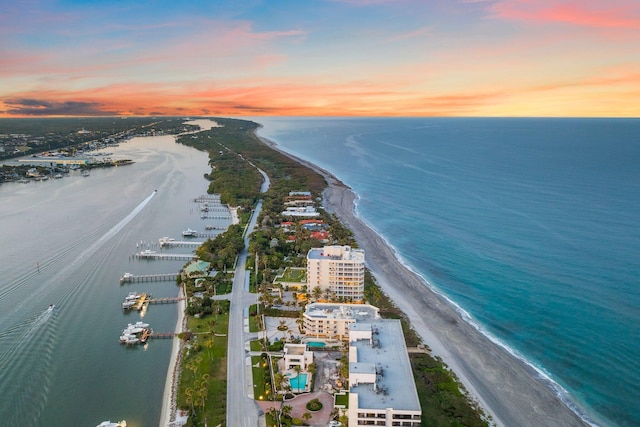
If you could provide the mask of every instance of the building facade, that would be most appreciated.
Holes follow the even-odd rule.
[[[336,297],[351,301],[361,301],[364,296],[365,256],[363,249],[353,249],[349,246],[326,246],[322,248],[312,248],[307,254],[307,285],[311,291],[317,286],[323,290],[329,289]]]

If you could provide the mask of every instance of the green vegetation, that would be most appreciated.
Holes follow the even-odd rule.
[[[190,343],[185,349],[182,356],[180,379],[178,389],[177,406],[190,412],[188,426],[203,426],[205,422],[211,425],[224,424],[226,420],[226,389],[227,357],[228,305],[227,311],[218,315],[198,319],[191,316],[188,320],[188,328],[191,332]]]
[[[314,199],[319,197],[326,184],[320,175],[263,144],[255,135],[256,123],[233,119],[215,119],[222,127],[179,138],[179,142],[209,151],[212,172],[206,176],[211,182],[208,190],[223,194],[226,202],[242,206],[242,214],[248,216],[250,209],[258,198],[261,178],[252,165],[259,167],[270,176],[271,187],[263,197],[263,206],[256,231],[251,236],[250,251],[256,258],[251,258],[248,268],[257,268],[251,286],[261,292],[261,312],[268,316],[299,317],[298,311],[275,309],[271,306],[279,302],[269,290],[276,275],[285,273],[289,267],[304,267],[304,256],[310,248],[322,246],[320,242],[312,238],[309,231],[296,226],[294,241],[279,226],[284,203],[289,191],[310,191]],[[442,361],[424,352],[410,355],[423,413],[422,426],[487,426],[482,410],[471,400]],[[242,243],[240,227],[205,243],[197,252],[201,258],[212,262],[217,270],[229,269]],[[407,347],[415,347],[422,344],[420,338],[411,327],[408,318],[377,286],[371,274],[366,272],[365,297],[367,302],[378,307],[383,317],[401,319]],[[265,356],[253,359],[253,373],[256,399],[265,398],[272,392],[272,376]],[[327,224],[332,244],[358,246],[352,233],[341,224],[338,218],[320,209],[320,219]],[[285,404],[278,415],[276,410],[267,412],[267,423],[272,426],[279,418],[282,425],[302,425],[305,421],[291,418],[291,407]],[[198,403],[190,403],[199,415],[189,422],[198,423],[206,412],[207,423],[214,425],[213,418],[209,418],[207,405],[203,404],[200,413]],[[330,297],[315,295],[304,286],[301,290],[303,304],[311,298]],[[268,342],[268,351],[281,351],[284,341]],[[226,379],[216,370],[221,396],[227,396],[223,390]],[[343,357],[339,374],[348,378],[348,363]],[[338,404],[348,405],[348,396],[338,396]],[[252,350],[262,351],[261,342],[251,342]],[[274,380],[276,389],[280,373],[274,373]],[[224,410],[225,404],[221,398],[217,405]],[[187,401],[183,399],[180,407],[187,408]],[[251,318],[255,317],[257,309],[251,311]],[[190,387],[197,390],[197,382]]]

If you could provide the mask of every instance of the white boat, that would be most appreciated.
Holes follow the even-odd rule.
[[[122,308],[126,310],[132,308],[138,301],[141,298],[142,294],[139,294],[135,292],[130,292],[125,298],[122,304]]]
[[[54,310],[55,308],[55,304],[50,304],[50,305],[47,310],[50,312]]]
[[[137,321],[134,325],[135,327],[144,328],[148,328],[150,325],[141,321]]]
[[[150,250],[151,249],[146,249],[142,251],[141,250],[140,255],[149,255],[156,254],[156,251]]]
[[[120,338],[120,343],[125,344],[137,344],[140,340],[136,335],[132,334],[123,334]]]
[[[185,237],[197,237],[198,232],[189,228],[188,229],[183,231],[182,234]]]
[[[127,427],[127,424],[125,420],[118,422],[104,421],[95,427]]]
[[[160,246],[162,247],[166,245],[170,245],[177,240],[173,239],[175,238],[167,237],[166,236],[161,238],[160,237],[159,242]]]
[[[136,303],[136,301],[134,300],[125,300],[122,304],[122,308],[123,310],[127,310],[133,307]]]
[[[82,176],[85,177],[91,176],[90,175],[90,173],[86,170],[85,170],[82,172]]]

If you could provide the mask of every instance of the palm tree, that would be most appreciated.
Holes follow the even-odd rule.
[[[282,416],[289,417],[291,416],[291,413],[293,409],[291,406],[287,405],[283,405],[281,408],[281,412]]]
[[[308,425],[308,421],[312,418],[312,415],[308,412],[304,412],[306,413],[303,413],[302,417]]]
[[[277,391],[278,390],[282,390],[284,381],[286,377],[280,372],[278,372],[274,374],[274,385]]]
[[[322,293],[323,293],[322,289],[318,286],[317,286],[313,288],[312,293],[314,300],[316,301],[322,297]]]

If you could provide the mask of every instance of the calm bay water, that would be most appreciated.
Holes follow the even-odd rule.
[[[134,139],[116,148],[110,148],[114,158],[129,158],[137,163],[128,166],[93,170],[88,178],[76,172],[62,179],[26,184],[3,184],[0,188],[0,349],[0,418],[4,426],[94,426],[102,421],[126,419],[130,427],[158,426],[160,418],[162,399],[171,350],[171,340],[153,340],[146,346],[124,347],[117,342],[120,332],[127,324],[140,319],[140,313],[123,313],[120,306],[125,295],[130,291],[149,292],[155,297],[177,296],[178,289],[174,282],[162,282],[119,285],[119,277],[126,272],[141,274],[178,272],[185,261],[139,261],[130,256],[138,250],[156,245],[159,238],[164,236],[181,237],[180,232],[188,227],[202,231],[205,225],[192,198],[206,192],[207,183],[202,174],[209,172],[207,154],[174,142],[173,136]],[[156,331],[174,331],[177,318],[177,305],[149,306],[143,317]],[[191,249],[177,248],[170,252],[185,253]],[[58,308],[51,313],[46,310],[53,302]]]
[[[556,381],[558,394],[594,425],[640,426],[640,226],[640,120],[574,119],[404,119],[252,118],[265,126],[258,133],[278,143],[281,148],[331,171],[359,195],[358,213],[395,248],[403,261],[467,312],[478,327]]]

